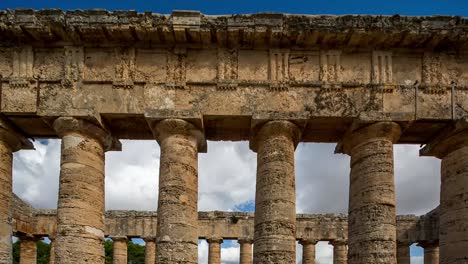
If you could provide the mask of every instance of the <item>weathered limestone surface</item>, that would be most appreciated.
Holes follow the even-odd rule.
[[[36,264],[37,262],[37,244],[38,239],[33,237],[22,237],[20,243],[20,264]]]
[[[319,241],[311,240],[301,240],[300,243],[302,244],[303,248],[303,252],[302,263],[305,264],[315,264],[316,250],[315,248],[316,244]]]
[[[396,229],[395,194],[393,158],[393,144],[400,137],[401,129],[397,123],[383,122],[369,125],[349,132],[345,137],[344,141],[338,150],[351,155],[351,161],[348,231],[348,260],[349,264],[358,263],[396,263],[396,240],[397,233]]]
[[[161,148],[159,180],[158,217],[156,239],[157,245],[157,249],[156,261],[159,263],[198,263],[198,226],[197,222],[198,218],[197,206],[198,196],[198,154],[201,144],[204,144],[204,137],[201,131],[189,122],[178,119],[166,119],[157,123],[154,128],[154,134]]]
[[[146,237],[145,239],[144,237],[145,245],[145,264],[155,264],[156,262],[156,242],[154,237]]]
[[[341,240],[337,240],[330,242],[333,246],[333,264],[347,264],[348,262],[347,254],[348,250],[347,249],[347,245],[346,241]],[[398,264],[400,264],[399,261]]]
[[[221,264],[221,244],[223,240],[222,238],[208,238],[207,241],[209,245],[208,260],[208,264]]]
[[[441,194],[439,214],[440,221],[439,226],[440,244],[440,263],[444,264],[453,263],[463,263],[468,261],[468,225],[468,206],[462,201],[466,201],[468,194],[468,127],[466,121],[461,121],[441,132],[438,137],[428,144],[421,151],[421,155],[431,155],[442,159],[441,170]],[[436,254],[434,249],[433,253]]]
[[[335,241],[350,240],[349,263],[395,263],[396,242],[432,242],[440,239],[441,263],[463,263],[467,258],[468,209],[460,202],[468,195],[466,122],[468,111],[468,19],[459,17],[347,16],[327,16],[266,14],[210,16],[194,11],[175,11],[170,15],[124,11],[7,10],[0,12],[0,131],[0,262],[10,263],[11,233],[34,235],[57,235],[58,263],[80,263],[76,256],[84,257],[83,262],[102,263],[102,240],[105,235],[136,236],[158,236],[162,261],[193,263],[196,259],[196,239],[213,237],[234,238],[255,236],[256,263],[267,262],[271,252],[280,262],[293,263],[291,241],[309,239]],[[209,217],[197,217],[197,153],[206,150],[205,138],[213,140],[238,140],[257,139],[253,144],[259,155],[257,217],[254,230],[253,216],[208,213]],[[109,135],[119,138],[140,139],[158,138],[162,151],[159,222],[151,212],[142,216],[113,212],[109,219],[103,220],[103,152],[119,145]],[[341,216],[301,216],[294,213],[294,146],[299,142],[341,142],[340,150],[352,156],[352,163],[349,219]],[[63,139],[61,186],[58,212],[39,212],[19,202],[11,206],[11,152],[29,145],[22,135],[19,148],[12,147],[12,134]],[[401,217],[395,221],[392,150],[392,143],[428,144],[421,154],[442,158],[442,185],[440,213],[419,218]],[[259,135],[272,121],[299,125],[301,137],[296,139],[286,138],[280,129],[258,141]],[[396,123],[403,128],[394,137],[383,130],[378,136],[365,134],[377,126]],[[68,130],[57,124],[64,117],[74,125]]]
[[[71,118],[58,118],[54,123],[54,127],[62,137],[60,178],[57,217],[57,224],[55,254],[55,263],[97,263],[104,263],[104,250],[103,246],[104,232],[104,152],[112,146],[112,141],[106,132],[98,126],[87,121]]]
[[[296,205],[294,161],[294,156],[295,148],[300,138],[301,131],[295,124],[288,121],[270,121],[260,127],[251,146],[253,150],[257,152],[257,172],[256,185],[254,241],[254,263],[296,263],[296,258],[295,250],[296,244]]]
[[[253,258],[252,251],[253,239],[251,238],[247,238],[243,237],[245,238],[240,238],[239,237],[238,242],[240,245],[240,264],[252,264]]]
[[[111,238],[113,242],[113,263],[116,264],[127,264],[127,244],[128,240],[127,237],[111,237]]]
[[[251,118],[263,114],[271,120],[281,117],[305,116],[308,121],[302,140],[308,142],[338,142],[353,118],[376,121],[385,120],[402,122],[408,125],[399,141],[405,143],[425,143],[450,121],[466,118],[468,106],[468,64],[466,19],[458,17],[342,16],[268,14],[208,16],[194,11],[176,11],[169,15],[160,14],[97,10],[64,12],[57,10],[9,10],[0,12],[2,31],[0,35],[1,112],[27,134],[37,137],[58,137],[47,121],[58,116],[92,117],[104,120],[117,138],[152,139],[151,128],[146,126],[145,114],[154,110],[196,111],[202,116],[207,139],[220,140],[247,140],[251,135]],[[183,113],[172,117],[183,119]]]
[[[54,238],[50,236],[49,235],[50,245],[50,251],[49,260],[49,264],[55,264],[55,238]]]
[[[32,144],[21,135],[14,131],[10,125],[3,120],[0,120],[0,263],[11,264],[12,262],[12,242],[11,238],[13,234],[12,221],[13,214],[12,209],[13,198],[12,187],[12,174],[13,158],[12,153],[22,148],[32,148]]]

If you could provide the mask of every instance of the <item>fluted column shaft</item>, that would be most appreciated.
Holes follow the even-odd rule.
[[[223,240],[220,238],[211,238],[207,240],[207,241],[209,245],[208,264],[221,264],[221,244]]]
[[[358,129],[347,134],[343,142],[343,151],[351,156],[350,190],[349,197],[348,240],[348,262],[352,264],[373,263],[383,263],[392,264],[396,263],[396,224],[393,149],[393,144],[399,137],[401,130],[398,124],[390,122],[380,122]]]
[[[468,263],[468,207],[466,203],[468,197],[468,145],[454,151],[445,156],[442,160],[441,169],[440,218],[440,234],[439,238],[440,242],[441,264],[449,264]],[[465,203],[460,202],[463,199]]]
[[[53,238],[49,237],[50,241],[51,241],[50,244],[50,251],[49,260],[49,264],[55,264],[55,238]]]
[[[104,263],[104,186],[104,153],[108,146],[109,136],[99,127],[87,121],[64,117],[56,119],[53,126],[62,139],[61,156],[61,163],[57,217],[57,227],[55,251],[55,262],[59,264],[66,264],[91,263],[95,264]]]
[[[37,243],[38,239],[34,238],[25,237],[20,239],[20,264],[36,264],[37,262]]]
[[[239,239],[238,242],[240,245],[240,264],[252,264],[253,257],[252,254],[252,248],[253,240],[251,239]]]
[[[421,151],[421,155],[430,156],[435,156],[442,159],[441,166],[441,189],[440,196],[439,217],[440,231],[439,229],[440,264],[450,264],[467,263],[468,259],[468,207],[466,202],[468,199],[468,124],[466,121],[455,124],[450,130],[445,130],[434,140],[426,145]],[[435,251],[430,254],[437,255]]]
[[[348,263],[347,254],[347,246],[346,242],[342,241],[334,241],[330,243],[333,245],[333,264],[346,264]]]
[[[155,264],[156,262],[156,245],[155,238],[145,238],[145,264]]]
[[[410,245],[409,245],[405,243],[398,243],[397,246],[397,263],[400,264],[410,264],[410,258],[411,260],[410,253]]]
[[[11,264],[13,260],[12,257],[12,224],[11,219],[12,187],[12,165],[13,157],[12,153],[22,148],[22,144],[20,136],[15,133],[0,119],[0,263]],[[32,146],[29,142],[27,148],[32,148]],[[29,141],[23,141],[27,143]]]
[[[303,248],[302,247],[303,251],[302,263],[305,264],[315,264],[316,250],[315,246],[316,246],[317,241],[309,240],[305,240],[300,242],[302,244]]]
[[[112,237],[113,243],[113,263],[116,264],[127,264],[127,258],[128,260],[127,253],[128,249],[127,245],[128,239],[125,237]]]
[[[12,264],[12,236],[11,213],[12,187],[12,151],[10,147],[7,143],[0,141],[0,263],[5,263]]]
[[[418,244],[424,249],[424,264],[439,264],[439,244],[436,242],[432,242],[428,243],[422,243]],[[462,262],[456,262],[459,263],[464,263]]]
[[[296,263],[296,257],[295,251],[296,243],[296,205],[294,161],[294,156],[295,148],[300,136],[300,130],[296,125],[288,121],[270,121],[263,125],[257,133],[251,148],[257,152],[257,171],[256,186],[254,240],[254,258],[253,262],[257,264],[268,263]]]
[[[187,121],[176,119],[166,119],[156,124],[154,128],[154,134],[160,145],[161,152],[160,159],[159,188],[157,234],[157,250],[156,259],[158,263],[198,263],[198,254],[197,250],[198,242],[198,232],[197,228],[198,216],[197,210],[198,188],[198,155],[200,142],[204,140],[203,134],[193,125]]]

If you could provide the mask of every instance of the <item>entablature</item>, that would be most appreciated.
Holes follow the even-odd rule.
[[[400,122],[405,129],[398,143],[426,143],[448,123],[468,117],[468,84],[467,19],[458,17],[346,16],[335,16],[271,14],[210,16],[194,11],[175,11],[170,15],[124,11],[91,10],[87,11],[33,10],[0,10],[0,90],[0,112],[31,137],[57,137],[50,125],[56,117],[71,116],[102,121],[116,137],[124,139],[152,139],[146,116],[161,111],[186,112],[199,116],[208,140],[248,140],[257,116],[262,116],[262,120],[283,119],[299,116],[304,124],[303,142],[337,142],[354,120]]]

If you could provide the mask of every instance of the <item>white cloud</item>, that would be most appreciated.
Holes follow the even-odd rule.
[[[423,264],[424,262],[424,257],[422,256],[414,256],[412,257],[411,258],[411,264]]]
[[[316,248],[316,263],[319,264],[332,264],[333,262],[333,246],[328,243],[329,242],[323,241],[321,241],[317,243]]]
[[[57,205],[58,193],[60,157],[60,140],[48,140],[47,144],[43,141],[38,141],[34,142],[35,150],[24,150],[14,153],[13,172],[13,191],[23,199],[38,208],[56,208]]]
[[[159,154],[160,152],[158,144],[153,140],[139,141],[132,141],[126,140],[122,142],[123,150],[118,152],[106,152],[106,209],[123,210],[129,209],[136,210],[157,210],[157,204],[159,165]]]

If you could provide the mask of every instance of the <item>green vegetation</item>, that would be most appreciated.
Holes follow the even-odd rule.
[[[145,247],[137,244],[135,244],[130,241],[128,244],[128,264],[144,264],[145,260]],[[48,264],[50,255],[50,245],[42,241],[38,241],[37,244],[38,255],[37,256],[37,264]],[[112,241],[105,241],[104,245],[106,257],[105,262],[107,264],[113,264],[113,245]],[[13,264],[19,264],[20,254],[20,241],[18,241],[13,244]]]
[[[145,262],[145,247],[137,244],[133,244],[130,240],[127,245],[128,245],[128,264],[144,264]],[[105,241],[105,251],[106,257],[105,264],[112,264],[113,262],[113,242],[111,241]]]

